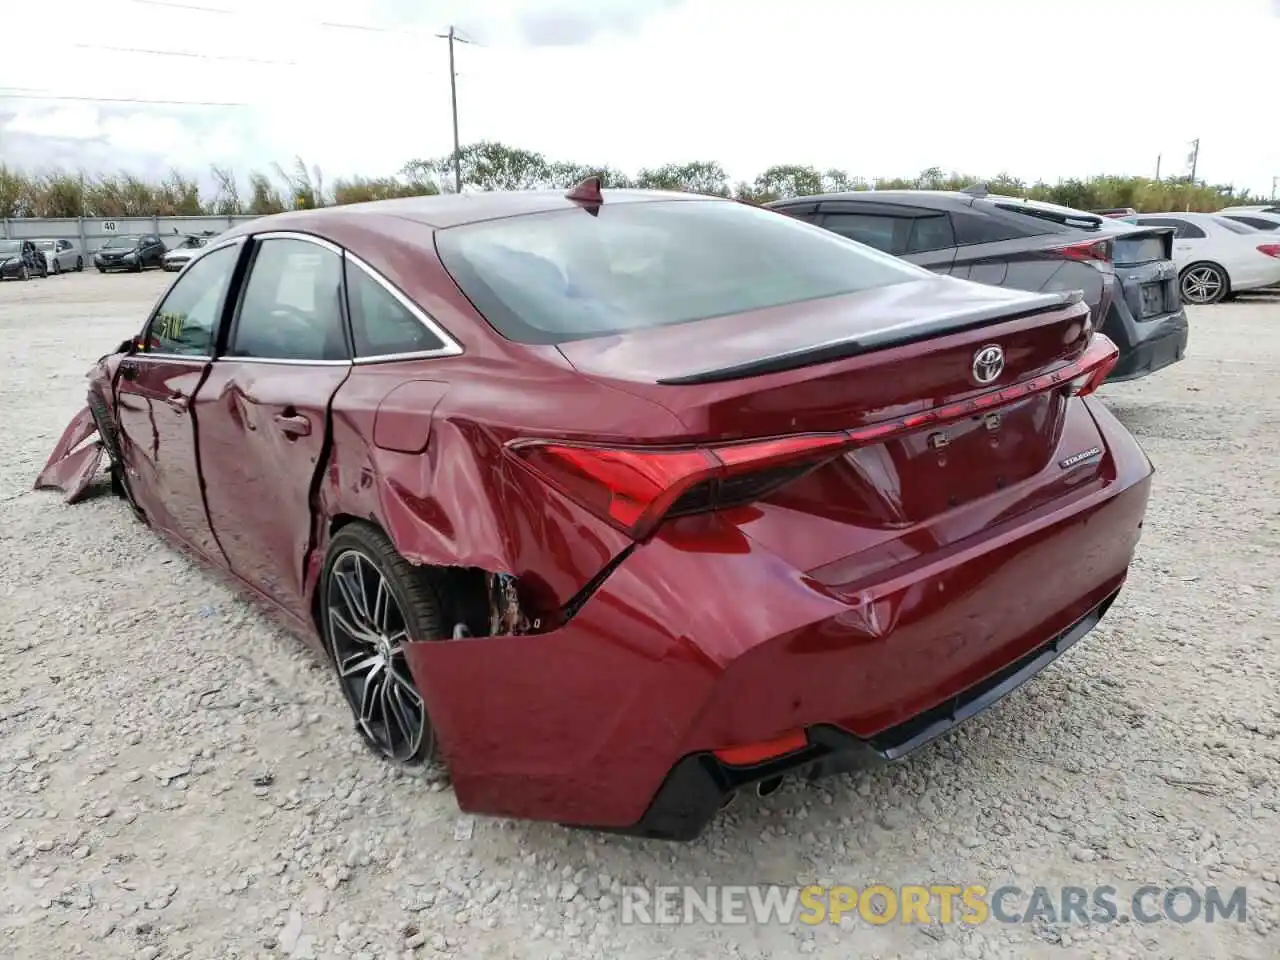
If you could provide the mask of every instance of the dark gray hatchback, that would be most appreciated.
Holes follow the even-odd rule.
[[[1120,359],[1109,380],[1137,379],[1184,358],[1189,328],[1178,292],[1177,272],[1172,260],[1172,229],[1139,227],[1072,208],[989,194],[979,186],[963,192],[931,191],[891,191],[857,192],[778,200],[765,206],[941,273],[978,282],[1035,292],[1079,289],[1101,323],[1099,328],[1119,346]]]

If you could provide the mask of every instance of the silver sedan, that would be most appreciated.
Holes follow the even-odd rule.
[[[84,266],[84,258],[77,241],[66,239],[40,239],[35,241],[35,246],[45,255],[50,275],[69,271],[82,271]]]

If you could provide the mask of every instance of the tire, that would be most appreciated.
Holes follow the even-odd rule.
[[[96,268],[100,274],[105,274],[106,272],[105,268],[101,267]]]
[[[1179,275],[1179,288],[1180,296],[1185,305],[1206,305],[1219,302],[1230,293],[1229,277],[1221,266],[1210,262],[1200,262],[1189,265]]]
[[[373,753],[406,771],[423,771],[435,762],[436,739],[424,702],[408,670],[401,648],[404,636],[420,640],[445,640],[442,604],[430,572],[409,564],[380,530],[365,523],[353,523],[339,530],[329,546],[319,588],[321,633],[341,689],[354,715],[356,731]],[[380,692],[368,718],[361,717],[361,700],[372,683]],[[356,667],[344,678],[343,665]],[[379,596],[384,613],[378,617]],[[379,578],[385,590],[379,594]],[[357,587],[357,575],[364,586]]]
[[[78,256],[76,262],[75,268],[76,272],[82,272],[84,268],[83,256]]]
[[[145,524],[146,516],[135,500],[129,485],[116,424],[107,403],[99,393],[92,391],[88,395],[87,403],[96,425],[110,464],[111,487],[114,493],[126,501],[137,518]]]

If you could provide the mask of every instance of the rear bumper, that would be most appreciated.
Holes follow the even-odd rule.
[[[738,791],[786,777],[814,780],[833,775],[869,769],[899,760],[951,731],[1035,677],[1097,625],[1118,594],[1118,590],[1067,629],[978,684],[907,721],[869,738],[860,738],[835,725],[816,725],[804,730],[807,745],[785,756],[750,766],[729,765],[709,751],[688,755],[676,763],[639,823],[608,831],[657,839],[693,840]]]
[[[788,771],[818,775],[900,757],[969,717],[1038,672],[1095,624],[1122,586],[1138,537],[1149,494],[1151,466],[1137,444],[1098,402],[1086,401],[1107,448],[1105,469],[1069,497],[853,583],[831,583],[794,568],[729,524],[711,516],[699,524],[675,524],[628,554],[568,624],[548,633],[410,644],[409,666],[427,702],[460,808],[476,813],[586,825],[642,835],[687,838],[697,834],[728,791]],[[808,747],[772,764],[737,770],[707,759],[710,751],[766,741],[803,730]]]
[[[1147,320],[1139,320],[1134,317],[1124,297],[1116,296],[1101,329],[1121,350],[1118,363],[1107,379],[1111,382],[1138,379],[1183,359],[1189,337],[1189,325],[1184,309]]]

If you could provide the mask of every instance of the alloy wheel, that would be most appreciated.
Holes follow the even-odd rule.
[[[1220,272],[1213,266],[1200,266],[1188,270],[1183,276],[1181,282],[1182,296],[1186,301],[1197,304],[1205,304],[1212,303],[1219,299],[1224,291],[1224,280]]]
[[[327,588],[327,624],[332,653],[343,691],[354,711],[361,733],[380,754],[400,763],[410,763],[433,735],[422,699],[414,685],[403,651],[409,634],[404,614],[383,572],[359,550],[347,550],[331,563]]]

